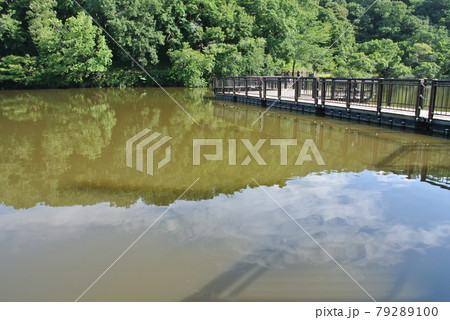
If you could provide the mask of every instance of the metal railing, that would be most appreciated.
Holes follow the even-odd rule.
[[[242,95],[264,99],[311,103],[317,106],[323,106],[327,105],[339,107],[372,110],[378,113],[388,110],[406,112],[418,118],[421,116],[426,118],[430,121],[436,116],[450,116],[450,80],[404,79],[362,78],[330,78],[271,76],[265,77],[235,77],[214,79],[213,85],[214,93]],[[428,111],[421,115],[421,110]]]
[[[430,115],[450,115],[450,80],[433,80],[430,87],[430,96],[429,111]]]

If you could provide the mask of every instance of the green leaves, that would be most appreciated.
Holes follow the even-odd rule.
[[[207,85],[207,79],[214,66],[212,55],[202,53],[198,50],[194,50],[186,43],[184,43],[182,48],[178,50],[170,50],[168,54],[172,63],[171,73],[174,80],[178,83],[188,87],[201,87]]]
[[[14,87],[16,84],[25,85],[33,84],[36,78],[37,73],[36,66],[36,57],[30,57],[27,53],[24,57],[11,55],[0,58],[0,83],[5,82],[12,82]]]
[[[43,69],[40,75],[42,81],[49,84],[56,81],[61,84],[66,85],[80,84],[89,79],[96,73],[106,71],[111,62],[112,55],[99,28],[93,25],[91,19],[83,12],[79,12],[76,17],[71,17],[63,23],[58,19],[54,7],[57,1],[49,0],[32,0],[30,4],[30,10],[28,14],[30,18],[30,33],[37,48],[39,53],[38,61]]]
[[[20,46],[24,43],[25,39],[25,35],[21,27],[21,23],[15,16],[15,10],[10,9],[0,15],[0,40],[3,44],[4,50],[0,47],[0,56],[3,50],[9,53],[14,53],[20,51]]]
[[[93,26],[91,20],[84,12],[80,12],[77,16],[67,19],[64,25],[64,30],[61,34],[60,43],[60,49],[56,54],[60,69],[60,73],[64,74],[68,82],[81,83],[93,74],[106,71],[111,62],[112,55],[106,44],[105,38],[97,27]]]
[[[161,1],[155,0],[121,0],[117,1],[107,0],[99,0],[100,4],[99,9],[108,31],[118,43],[138,61],[142,66],[153,65],[159,62],[158,51],[164,42],[164,37],[163,32],[157,29],[157,17],[163,12],[163,6]],[[123,65],[132,65],[133,63],[125,53],[114,44],[110,44],[113,49],[115,57],[118,58]]]
[[[320,72],[337,76],[384,77],[450,77],[450,45],[449,24],[450,0],[379,0],[359,19],[374,0],[121,0],[85,0],[80,3],[122,47],[164,85],[204,86],[208,84],[212,77],[247,75],[268,75],[301,70],[303,74]],[[112,86],[151,85],[151,81],[116,43],[103,35],[100,28],[70,0],[0,0],[0,35],[1,83],[6,85],[69,86],[83,86],[102,85]]]
[[[378,76],[387,78],[394,77],[408,77],[410,72],[410,68],[404,68],[404,66],[401,62],[401,56],[403,53],[397,44],[389,39],[383,39],[379,40],[374,40],[363,43],[360,47],[361,51],[370,59],[373,69]]]

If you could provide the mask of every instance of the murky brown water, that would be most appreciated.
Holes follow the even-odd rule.
[[[252,126],[263,109],[212,100],[208,90],[173,88],[169,90],[200,124],[196,124],[160,90],[143,89],[92,89],[25,91],[0,91],[0,301],[74,301],[145,230],[198,178],[197,182],[149,230],[80,300],[85,301],[153,301],[208,300],[254,301],[279,300],[292,301],[365,301],[371,299],[305,232],[309,233],[367,292],[379,301],[450,300],[450,192],[450,141],[437,138],[310,116],[271,111]],[[171,160],[151,176],[126,166],[126,141],[146,128],[170,136]],[[193,165],[193,139],[223,139],[223,161],[209,161],[201,156],[201,165]],[[294,165],[304,141],[313,140],[326,165],[318,165],[313,155],[300,166]],[[249,154],[241,139],[247,139],[254,145],[260,139],[267,139],[258,152],[268,165],[258,165],[252,156],[248,165],[241,164]],[[280,147],[270,145],[270,139],[297,139],[298,145],[288,147],[287,165],[280,165]],[[236,141],[236,165],[229,165],[230,141]],[[154,153],[158,161],[164,157],[164,147]],[[214,146],[201,148],[203,154],[214,153]],[[284,208],[285,213],[271,197]]]

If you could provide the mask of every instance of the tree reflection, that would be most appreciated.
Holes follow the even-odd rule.
[[[29,208],[40,202],[55,206],[84,205],[106,202],[116,206],[130,206],[141,198],[146,204],[169,205],[196,179],[201,179],[185,196],[190,200],[210,199],[219,194],[233,194],[249,185],[254,186],[252,177],[262,184],[284,186],[291,177],[303,177],[313,173],[326,174],[332,172],[388,171],[427,181],[438,181],[441,186],[448,186],[448,149],[439,147],[434,138],[383,131],[373,127],[360,128],[347,123],[270,111],[252,127],[251,125],[259,116],[262,110],[258,108],[242,107],[212,100],[210,90],[169,88],[169,93],[199,122],[199,127],[161,90],[154,88],[92,89],[25,91],[4,91],[0,97],[0,184],[0,201],[16,208]],[[313,161],[297,167],[293,164],[300,148],[290,153],[287,166],[279,165],[279,148],[275,148],[267,142],[260,151],[268,165],[260,166],[253,161],[247,166],[239,165],[249,152],[241,145],[237,147],[237,166],[229,166],[227,160],[227,139],[248,139],[254,143],[260,139],[281,138],[298,139],[300,146],[305,139],[313,139],[325,160],[326,166],[318,166]],[[125,142],[146,127],[171,137],[172,161],[152,177],[125,166]],[[203,161],[200,166],[192,166],[192,138],[225,138],[225,161]]]

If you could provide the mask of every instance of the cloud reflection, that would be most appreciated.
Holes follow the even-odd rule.
[[[429,248],[449,246],[450,222],[432,210],[421,216],[417,214],[426,207],[426,199],[409,199],[417,203],[417,212],[412,212],[410,217],[393,220],[389,217],[394,207],[387,196],[400,186],[403,190],[400,197],[408,197],[408,187],[415,182],[400,176],[366,171],[361,173],[335,173],[309,176],[288,181],[284,187],[265,187],[305,229],[321,243],[339,262],[362,266],[372,263],[389,266],[401,263],[405,253],[411,250],[422,252]],[[155,235],[168,234],[176,241],[184,244],[194,241],[211,242],[222,241],[244,255],[253,250],[283,252],[285,257],[278,265],[308,261],[318,263],[330,261],[328,257],[322,254],[315,244],[258,188],[249,187],[231,196],[221,195],[209,200],[196,201],[179,201],[150,232]],[[112,207],[105,202],[90,206],[52,207],[41,204],[29,209],[13,210],[9,207],[2,206],[0,210],[0,243],[7,238],[24,246],[29,241],[40,241],[44,245],[54,240],[80,237],[88,233],[95,233],[96,227],[112,227],[118,232],[137,233],[153,222],[166,208],[145,204],[140,200],[130,208]],[[450,203],[443,197],[443,209]],[[436,187],[432,192],[447,192]]]

